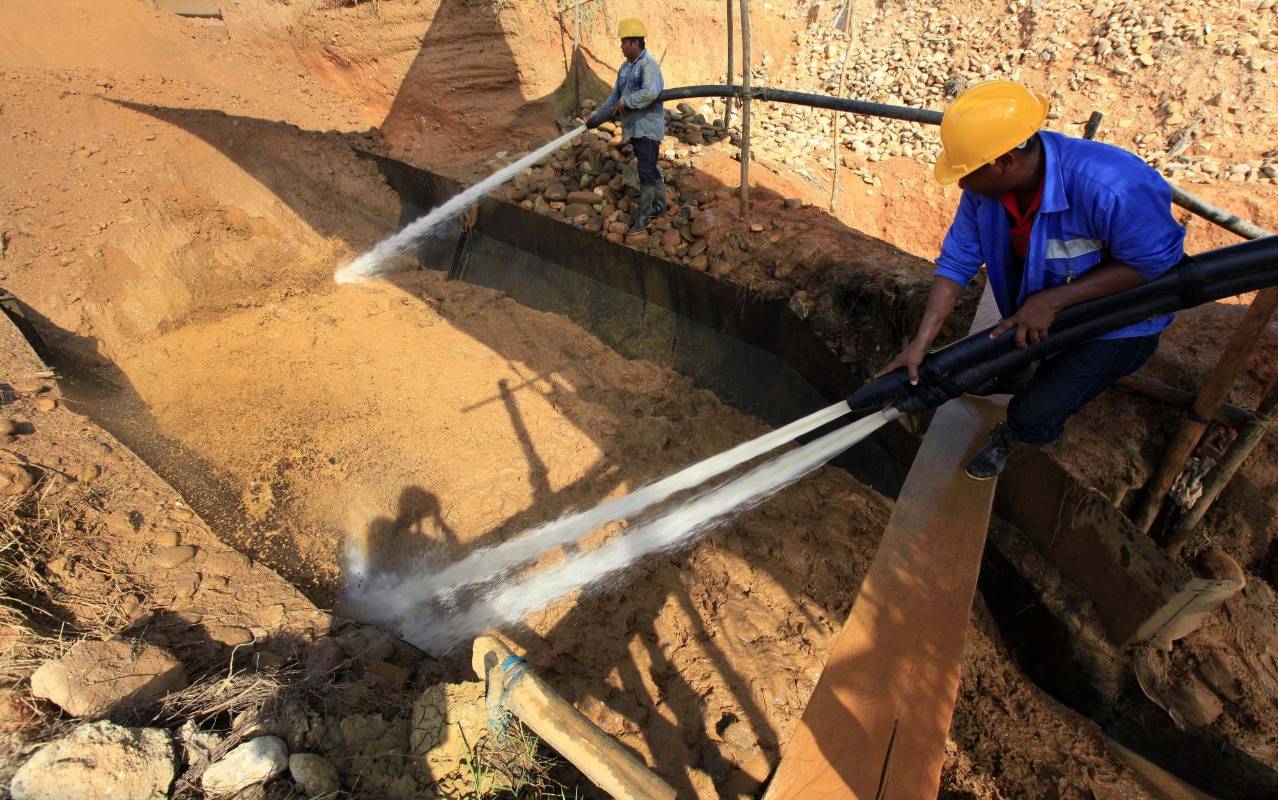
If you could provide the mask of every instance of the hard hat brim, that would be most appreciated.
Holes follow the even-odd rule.
[[[952,165],[947,152],[943,149],[937,159],[934,169],[934,178],[942,185],[951,185],[980,168],[985,162],[969,167],[965,165]],[[1047,97],[1037,92],[1032,92],[1034,97],[1040,105],[1040,115],[1033,131],[1026,138],[1038,132],[1046,121],[1050,108],[1050,102]],[[1003,155],[999,153],[995,157]]]

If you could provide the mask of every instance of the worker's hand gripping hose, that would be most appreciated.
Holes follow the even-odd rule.
[[[997,378],[1020,371],[1033,362],[1131,324],[1160,315],[1278,284],[1278,236],[1272,236],[1185,258],[1175,269],[1142,286],[1067,308],[1058,314],[1047,338],[1024,348],[1016,347],[1014,329],[992,340],[990,327],[928,355],[919,368],[919,384],[911,385],[904,367],[859,388],[847,401],[853,411],[871,411],[890,405],[904,413],[918,413],[966,393],[979,392]]]

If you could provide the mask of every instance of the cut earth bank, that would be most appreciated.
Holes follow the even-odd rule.
[[[97,32],[109,45],[92,49],[55,38],[76,36],[76,19],[47,27],[58,59],[16,19],[3,61],[15,159],[5,165],[6,286],[41,316],[40,331],[71,363],[112,382],[111,411],[103,419],[172,481],[226,540],[277,569],[324,603],[333,596],[341,547],[349,535],[373,538],[375,556],[427,541],[435,559],[591,503],[756,434],[762,427],[666,370],[622,359],[561,319],[528,311],[493,293],[417,274],[395,286],[336,290],[328,284],[333,266],[386,233],[396,217],[397,201],[342,140],[260,120],[289,119],[308,129],[346,128],[350,101],[273,67],[260,53],[122,2]],[[678,789],[711,797],[710,782],[730,794],[755,788],[796,720],[887,517],[888,502],[837,472],[825,471],[685,554],[643,565],[630,582],[601,597],[551,608],[513,638],[588,714],[654,762]],[[1020,676],[978,603],[946,772],[946,790],[979,796],[1104,793],[1139,796],[1089,723],[1059,707]],[[810,223],[845,268],[814,261],[804,290],[874,332],[856,332],[858,369],[891,350],[911,324],[928,267],[844,230],[808,207],[790,223]],[[1158,452],[1157,437],[1146,437],[1168,414],[1127,400],[1099,410],[1064,450],[1087,472],[1135,482]],[[1225,542],[1258,549],[1272,471],[1247,476],[1257,493],[1237,499],[1250,513],[1214,521]],[[1152,369],[1189,388],[1212,354],[1183,322],[1184,342]],[[1113,419],[1132,424],[1131,447],[1114,455]],[[1220,331],[1228,317],[1211,312],[1189,320]],[[439,680],[434,665],[420,670],[420,681]],[[88,5],[67,4],[54,13],[83,13]],[[1234,553],[1251,566],[1265,553]],[[150,78],[163,63],[167,80]],[[631,634],[615,637],[621,619]]]

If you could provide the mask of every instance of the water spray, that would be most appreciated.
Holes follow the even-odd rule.
[[[395,616],[396,627],[407,641],[437,655],[489,628],[519,623],[526,615],[543,608],[573,592],[598,588],[610,577],[642,558],[688,545],[729,518],[754,507],[901,415],[895,408],[889,408],[842,427],[815,440],[760,465],[745,474],[706,491],[591,550],[571,555],[565,560],[522,581],[485,592],[463,607],[435,616],[414,613],[416,597],[403,598],[408,609]]]
[[[491,583],[512,568],[533,560],[558,547],[574,543],[584,536],[614,521],[632,517],[678,493],[700,485],[847,414],[850,409],[846,403],[841,402],[690,466],[670,476],[588,510],[569,515],[537,527],[501,544],[476,550],[452,565],[432,574],[406,579],[393,594],[397,612],[406,612],[414,605],[441,595],[448,595],[467,585]]]
[[[480,182],[460,193],[411,223],[397,233],[385,239],[350,263],[335,272],[334,279],[338,284],[353,283],[386,271],[388,263],[392,258],[410,253],[440,225],[458,215],[523,171],[543,160],[556,150],[584,133],[587,128],[580,126],[507,166]]]

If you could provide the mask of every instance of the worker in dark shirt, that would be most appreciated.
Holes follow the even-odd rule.
[[[1041,130],[1049,109],[1047,99],[1014,82],[993,81],[973,86],[958,97],[944,115],[941,127],[943,150],[934,171],[941,184],[958,183],[963,190],[956,216],[945,238],[921,324],[912,342],[878,374],[905,366],[913,383],[918,381],[918,367],[947,318],[983,264],[1003,321],[993,332],[994,337],[1014,328],[1018,347],[1044,340],[1056,315],[1062,308],[1138,286],[1163,274],[1182,259],[1185,230],[1170,214],[1170,188],[1159,174],[1134,155],[1116,147]],[[1010,451],[1019,444],[1045,445],[1061,437],[1067,419],[1119,378],[1140,368],[1156,349],[1161,332],[1172,322],[1169,314],[1119,329],[1058,353],[1040,363],[1029,383],[1013,395],[1005,422],[993,428],[987,446],[971,459],[966,470],[972,478],[989,479],[1000,474]]]

